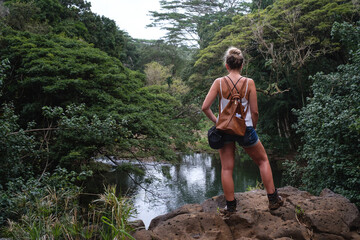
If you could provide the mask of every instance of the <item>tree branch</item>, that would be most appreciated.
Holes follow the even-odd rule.
[[[153,191],[149,190],[146,188],[140,183],[135,180],[128,171],[125,171],[128,176],[135,184],[141,188],[146,192],[148,192],[154,196],[156,196],[156,195]],[[104,156],[117,166],[121,166],[109,156],[106,154],[104,154]],[[103,154],[100,150],[99,152],[102,154]],[[139,161],[138,158],[137,160]]]
[[[265,90],[257,88],[256,91],[259,92],[263,93],[264,95],[273,96],[277,95],[278,94],[282,94],[282,93],[290,91],[290,88],[283,90],[278,89],[277,91],[271,92],[270,89],[267,89]]]

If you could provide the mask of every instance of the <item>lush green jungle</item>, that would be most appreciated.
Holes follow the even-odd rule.
[[[130,236],[131,228],[127,220],[134,210],[128,197],[117,195],[114,187],[105,187],[104,192],[86,210],[80,206],[79,197],[82,193],[82,183],[94,173],[107,169],[94,160],[100,157],[137,159],[137,161],[177,161],[178,152],[209,151],[206,135],[210,123],[201,111],[201,105],[214,79],[225,74],[222,57],[228,46],[240,47],[246,59],[242,74],[254,79],[257,87],[260,118],[257,130],[267,150],[273,154],[280,156],[287,154],[294,156],[283,162],[285,180],[287,184],[318,194],[324,187],[345,196],[360,207],[360,4],[358,0],[255,0],[251,2],[240,0],[208,1],[186,0],[160,0],[161,10],[150,12],[153,22],[149,27],[162,27],[168,34],[162,39],[154,40],[134,39],[110,18],[92,13],[90,3],[84,0],[0,0],[0,223],[2,236],[17,239],[122,239]],[[126,173],[147,174],[129,164],[119,166]]]

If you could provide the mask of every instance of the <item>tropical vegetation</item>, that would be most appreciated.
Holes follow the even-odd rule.
[[[284,162],[284,182],[316,194],[326,187],[360,205],[360,75],[360,20],[358,1],[322,0],[279,0],[259,1],[227,0],[223,1],[171,0],[160,1],[161,10],[150,12],[154,22],[149,27],[161,27],[168,31],[163,39],[150,40],[134,39],[111,19],[91,12],[91,3],[84,0],[6,0],[0,3],[0,223],[3,228],[2,235],[17,239],[37,239],[46,237],[64,239],[117,239],[128,237],[131,229],[128,219],[134,212],[131,201],[112,187],[105,187],[103,195],[85,207],[80,203],[84,180],[102,169],[95,159],[124,157],[138,160],[149,159],[156,161],[177,161],[177,152],[194,151],[208,151],[205,134],[209,124],[199,108],[214,79],[225,74],[221,57],[229,46],[241,47],[246,58],[243,74],[254,79],[257,87],[260,116],[258,132],[268,151],[278,155],[289,153],[297,156]],[[123,171],[148,174],[128,165],[122,165]]]

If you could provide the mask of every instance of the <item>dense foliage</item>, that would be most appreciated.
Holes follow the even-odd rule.
[[[44,36],[35,34],[8,31],[0,40],[2,56],[7,57],[12,64],[12,70],[4,80],[4,89],[2,99],[7,102],[13,101],[17,113],[21,115],[20,125],[25,126],[27,122],[35,121],[36,128],[57,129],[48,140],[49,156],[55,167],[60,161],[69,167],[70,162],[77,163],[73,158],[77,158],[80,164],[88,162],[93,155],[100,151],[105,152],[107,146],[120,145],[120,149],[128,151],[132,148],[155,152],[162,152],[163,157],[171,157],[170,150],[166,156],[163,149],[175,142],[180,146],[184,146],[186,141],[179,141],[179,129],[186,133],[186,121],[174,109],[181,111],[181,103],[169,94],[166,87],[156,86],[145,87],[144,75],[124,68],[120,61],[93,47],[89,44],[55,35],[48,35]],[[52,113],[48,109],[43,107],[48,106]]]
[[[49,0],[27,1],[5,0],[5,6],[9,8],[9,12],[4,18],[4,22],[9,26],[16,30],[23,31],[27,31],[40,34],[53,33],[72,38],[82,39],[112,56],[119,58],[124,64],[130,67],[134,65],[134,61],[136,61],[136,54],[130,36],[125,32],[119,29],[116,25],[115,21],[103,16],[98,16],[90,11],[90,3],[83,0]]]
[[[18,116],[14,114],[13,107],[10,105],[3,105],[1,111],[2,109],[2,114],[0,117],[0,151],[1,155],[0,162],[1,167],[0,170],[1,177],[0,182],[0,190],[4,188],[7,182],[21,176],[31,174],[31,164],[24,164],[30,162],[34,159],[36,159],[37,149],[37,144],[33,136],[21,129],[18,124]]]
[[[93,168],[96,157],[125,157],[136,158],[149,157],[160,160],[176,160],[176,151],[186,151],[186,145],[193,140],[193,130],[196,120],[188,117],[193,108],[182,104],[179,94],[174,94],[175,89],[183,87],[183,83],[158,84],[146,85],[147,76],[139,71],[131,70],[127,67],[142,69],[149,61],[137,61],[137,55],[142,48],[145,55],[153,50],[145,47],[146,43],[135,42],[117,27],[114,21],[104,17],[100,17],[90,11],[90,5],[84,1],[38,0],[40,1],[5,1],[6,10],[1,13],[0,46],[0,102],[0,163],[1,225],[9,217],[14,220],[30,212],[23,212],[12,215],[12,209],[22,206],[13,202],[14,197],[7,194],[11,190],[15,196],[25,190],[11,187],[37,180],[61,167],[78,174]],[[181,66],[183,57],[175,56],[164,58],[163,64],[169,69],[173,66]],[[171,49],[170,45],[163,43],[164,49]],[[181,73],[170,72],[170,77]]]
[[[345,196],[360,206],[360,135],[359,127],[360,117],[360,45],[357,45],[357,50],[352,53],[352,59],[351,63],[339,66],[336,72],[328,74],[318,73],[311,77],[313,84],[311,88],[313,93],[312,97],[308,99],[308,104],[300,110],[295,111],[298,116],[298,123],[294,126],[298,133],[302,134],[302,141],[303,145],[300,149],[299,161],[286,163],[287,170],[285,174],[292,185],[299,185],[304,187],[312,192],[318,194],[323,188],[329,188]],[[360,43],[358,35],[360,28],[352,26],[352,31],[347,34],[346,39],[357,38],[357,43]],[[338,32],[350,27],[348,23],[344,23],[335,25],[333,30]]]
[[[83,171],[79,174],[75,172],[68,172],[66,169],[58,168],[51,174],[46,173],[39,179],[30,178],[26,181],[19,179],[8,184],[8,191],[1,191],[0,206],[6,205],[8,207],[7,211],[1,211],[0,216],[0,223],[8,218],[9,228],[5,229],[2,235],[16,239],[105,239],[124,238],[133,239],[129,233],[133,230],[128,221],[128,219],[136,213],[129,199],[118,195],[115,186],[107,188],[89,207],[88,211],[84,212],[79,200],[79,195],[81,188],[77,186],[76,182],[83,180],[91,173]],[[21,218],[17,221],[12,220],[17,218]]]

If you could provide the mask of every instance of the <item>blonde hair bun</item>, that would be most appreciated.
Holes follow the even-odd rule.
[[[226,52],[224,58],[224,62],[232,69],[239,69],[241,68],[244,61],[243,55],[241,50],[235,47],[230,47]]]
[[[243,54],[242,53],[240,49],[233,47],[232,47],[228,49],[229,54],[231,55],[235,55],[239,56]]]

